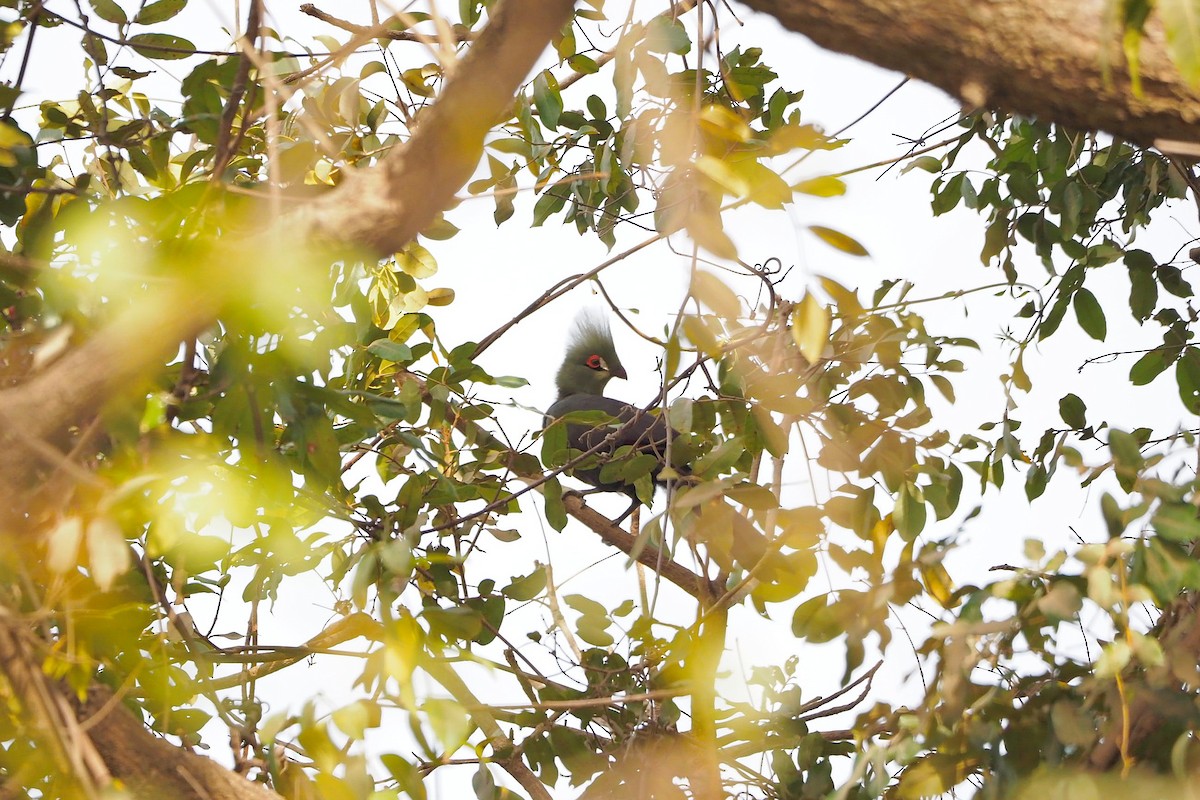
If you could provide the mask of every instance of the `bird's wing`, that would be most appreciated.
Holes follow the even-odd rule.
[[[600,421],[574,423],[568,422],[568,440],[571,447],[580,450],[590,450],[616,431],[611,447],[603,448],[602,452],[613,452],[622,447],[629,446],[637,450],[660,455],[665,448],[669,429],[661,415],[649,413],[621,401],[599,395],[583,394],[574,394],[561,398],[548,409],[546,415],[548,420],[558,419],[570,414],[586,412],[597,412],[606,418]]]

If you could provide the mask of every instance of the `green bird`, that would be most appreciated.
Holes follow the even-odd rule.
[[[647,473],[655,485],[663,485],[667,454],[670,449],[673,472],[686,480],[691,472],[681,458],[686,448],[673,443],[679,434],[667,424],[661,415],[603,395],[606,386],[612,378],[628,379],[619,357],[606,321],[584,314],[577,320],[556,378],[558,397],[546,412],[543,425],[547,428],[565,418],[567,443],[573,456],[594,450],[594,454],[569,471],[570,475],[602,491],[623,493],[632,500],[630,508],[614,521],[618,525],[646,498],[639,497],[634,482]],[[704,527],[711,533],[717,528],[716,540],[708,541],[709,549],[729,554],[748,570],[766,556],[770,573],[787,569],[784,557],[769,548],[767,540],[747,519],[721,500],[707,502]],[[613,466],[615,461],[631,466],[630,470],[605,469],[605,465]],[[624,480],[619,473],[629,474],[635,481]]]
[[[669,441],[678,434],[665,423],[662,416],[603,395],[605,385],[613,378],[627,379],[627,374],[616,351],[609,327],[602,319],[589,315],[578,317],[569,341],[564,360],[556,376],[558,398],[546,412],[544,423],[547,427],[557,420],[570,416],[566,422],[567,444],[573,450],[583,452],[594,451],[594,456],[570,472],[574,477],[600,490],[624,493],[634,502],[621,520],[640,502],[634,483],[609,476],[607,480],[601,477],[604,465],[618,458],[624,461],[642,457],[651,464],[649,474],[654,482],[661,485],[660,474],[664,470]],[[570,421],[582,417],[587,420]]]

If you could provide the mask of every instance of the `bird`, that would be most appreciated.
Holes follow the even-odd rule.
[[[688,482],[691,473],[686,460],[691,451],[662,415],[604,395],[605,388],[612,378],[625,379],[629,377],[618,355],[609,326],[603,318],[586,313],[578,317],[567,342],[564,359],[556,375],[557,399],[544,413],[544,437],[559,423],[564,424],[568,461],[584,453],[591,455],[568,469],[567,473],[598,490],[624,494],[631,499],[631,507],[613,522],[618,525],[641,504],[651,505],[654,488],[665,484],[669,475]],[[703,504],[710,534],[709,548],[728,569],[728,555],[748,570],[766,557],[768,573],[785,569],[785,560],[746,518],[732,509],[723,499],[716,498]]]
[[[607,321],[591,313],[577,317],[563,361],[556,375],[557,399],[546,411],[544,424],[547,428],[565,417],[566,443],[570,449],[583,453],[592,452],[593,456],[570,470],[571,475],[599,490],[624,493],[634,502],[621,520],[642,502],[650,500],[646,476],[650,486],[661,485],[670,443],[679,436],[660,415],[603,395],[605,387],[612,378],[627,379],[628,375],[620,360]]]

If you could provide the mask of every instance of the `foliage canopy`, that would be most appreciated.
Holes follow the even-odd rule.
[[[0,211],[6,251],[0,261],[0,401],[52,372],[66,353],[148,311],[198,315],[196,329],[180,340],[133,342],[162,357],[144,380],[101,396],[11,491],[2,574],[0,773],[20,797],[94,796],[103,784],[73,759],[81,734],[29,699],[33,688],[80,699],[102,686],[155,732],[187,747],[218,748],[228,727],[236,770],[288,797],[424,797],[429,773],[470,768],[479,798],[583,789],[585,797],[926,797],[970,781],[988,798],[1051,782],[1101,786],[1106,769],[1184,781],[1194,772],[1197,680],[1195,431],[1175,423],[1200,411],[1200,351],[1193,341],[1197,310],[1183,252],[1153,253],[1135,243],[1153,218],[1196,186],[1190,164],[1101,135],[979,110],[893,161],[931,175],[933,212],[976,211],[992,282],[926,298],[898,277],[865,287],[842,275],[815,278],[796,293],[777,258],[753,266],[725,229],[735,208],[783,209],[797,196],[843,196],[847,174],[796,177],[809,157],[848,145],[805,118],[803,92],[782,82],[766,50],[724,41],[728,11],[681,2],[643,19],[586,0],[488,139],[467,195],[489,199],[496,225],[568,225],[618,251],[610,261],[561,283],[482,342],[446,341],[438,326],[470,301],[438,283],[438,245],[462,232],[453,208],[387,260],[282,235],[288,214],[402,148],[496,9],[486,1],[359,24],[304,7],[327,32],[307,40],[271,27],[254,1],[247,33],[228,48],[204,52],[184,35],[194,2],[2,2],[4,59],[24,65],[51,35],[77,42],[85,68],[76,91],[30,104],[20,76],[0,87]],[[479,359],[520,320],[579,284],[604,288],[604,269],[646,245],[684,244],[688,296],[661,331],[642,331],[661,349],[661,404],[693,469],[626,539],[570,492],[562,475],[581,460],[554,426],[533,440],[513,434],[496,400],[526,380],[488,374]],[[1143,347],[1112,346],[1133,387],[1174,380],[1180,407],[1147,406],[1138,427],[1118,430],[1091,411],[1083,389],[1056,399],[1060,422],[1022,426],[1022,405],[1039,394],[1025,359],[1069,347],[1074,327],[1095,341],[1134,327],[1154,339]],[[1091,486],[1100,521],[1063,550],[1029,539],[1026,563],[960,583],[946,566],[979,509],[1015,501],[1005,482],[1020,481],[1031,504],[1054,482]],[[529,556],[537,509],[554,529],[588,526],[647,565],[641,595],[562,593],[555,571]],[[1005,405],[965,431],[942,423],[984,335],[924,311],[985,294],[1007,306]],[[840,642],[841,689],[812,698],[802,655],[751,671],[744,692],[729,691],[728,626],[755,613],[809,652]],[[315,658],[355,657],[354,700],[333,710],[307,698],[284,710],[266,707],[257,682]],[[882,653],[897,654],[895,611],[908,605],[930,617],[907,657],[931,669],[922,695],[902,705],[868,693]],[[334,610],[284,648],[259,641],[258,621],[292,584],[327,586]],[[730,540],[735,513],[766,534],[792,568],[784,575],[740,560]],[[811,224],[804,235],[854,257],[867,255],[854,233]],[[635,458],[605,467],[630,482],[647,478],[654,464]],[[239,644],[213,636],[219,613],[244,618]],[[518,708],[489,703],[517,692],[529,702]],[[26,422],[3,416],[13,437]]]

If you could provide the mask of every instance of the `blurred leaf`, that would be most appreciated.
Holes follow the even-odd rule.
[[[1168,51],[1180,72],[1192,87],[1200,86],[1200,9],[1195,0],[1157,0],[1156,7],[1166,32]]]
[[[1158,534],[1171,541],[1180,542],[1190,542],[1200,537],[1200,518],[1198,518],[1196,507],[1189,504],[1172,503],[1161,505],[1150,520]]]
[[[719,316],[728,319],[735,319],[741,314],[741,303],[734,292],[719,279],[710,273],[700,270],[695,270],[692,275],[691,294],[703,303]]]
[[[1200,414],[1200,349],[1193,347],[1187,347],[1176,365],[1176,381],[1182,403],[1190,414]]]
[[[808,229],[832,247],[850,255],[863,257],[869,255],[868,251],[854,239],[838,231],[826,227],[812,225]]]
[[[819,197],[831,197],[844,195],[846,191],[846,184],[841,180],[830,175],[803,181],[795,185],[795,191]]]
[[[811,364],[816,364],[821,360],[828,346],[832,323],[831,315],[828,308],[822,306],[811,293],[806,293],[803,299],[793,310],[790,329],[794,340],[804,358]]]
[[[682,22],[667,15],[657,15],[646,26],[644,44],[649,52],[666,54],[685,55],[691,50],[691,40]]]
[[[447,756],[452,755],[463,745],[474,728],[470,721],[467,713],[460,704],[452,700],[436,699],[427,699],[423,705],[423,709],[431,726],[443,747],[443,753]]]

